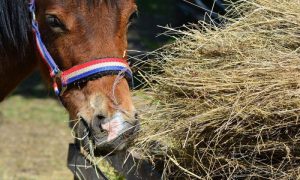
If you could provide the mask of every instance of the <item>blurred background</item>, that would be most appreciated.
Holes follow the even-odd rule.
[[[0,170],[0,179],[72,179],[72,175],[69,171],[66,166],[67,153],[68,145],[72,140],[71,132],[68,126],[68,115],[56,99],[51,90],[45,87],[38,72],[36,72],[22,83],[4,102],[0,104]],[[138,0],[139,11],[137,19],[135,19],[128,33],[129,45],[129,52],[130,56],[136,56],[160,47],[166,43],[171,42],[172,38],[161,35],[165,30],[163,27],[167,26],[172,27],[180,27],[184,24],[194,23],[200,21],[204,21],[218,25],[220,21],[217,14],[224,14],[225,7],[221,0],[216,1],[212,0],[191,0],[187,1],[177,0]],[[118,179],[120,177],[110,176],[114,179]]]

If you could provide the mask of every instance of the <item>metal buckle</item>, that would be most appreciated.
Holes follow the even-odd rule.
[[[62,82],[62,77],[61,79],[62,75],[62,71],[58,70],[57,71],[53,77],[52,76],[53,82],[54,83],[55,83],[58,89],[58,92],[56,92],[57,97],[58,96],[62,96],[66,90],[67,88],[67,86],[64,86]]]
[[[36,21],[34,20],[36,20],[35,9],[35,1],[34,0],[30,0],[30,2],[28,4],[29,11],[31,12],[32,20]]]

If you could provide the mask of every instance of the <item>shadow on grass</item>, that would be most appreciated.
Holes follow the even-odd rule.
[[[27,98],[42,98],[40,99],[47,98],[56,98],[55,94],[53,93],[52,89],[48,89],[43,81],[41,76],[39,72],[37,71],[35,71],[35,72],[20,84],[17,88],[12,94],[13,95],[20,95]]]

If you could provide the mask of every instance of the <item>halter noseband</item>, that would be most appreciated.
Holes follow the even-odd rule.
[[[124,59],[118,58],[107,58],[94,60],[87,62],[83,64],[77,65],[66,71],[61,71],[57,65],[48,51],[42,40],[37,21],[35,15],[35,0],[30,0],[29,5],[29,10],[31,14],[32,18],[32,29],[36,43],[37,48],[44,62],[48,67],[50,75],[53,80],[53,87],[56,95],[61,96],[68,86],[72,84],[86,80],[93,76],[97,76],[114,75],[112,74],[119,75],[124,75],[127,80],[132,78],[132,73],[128,64]],[[60,87],[57,87],[59,83]]]

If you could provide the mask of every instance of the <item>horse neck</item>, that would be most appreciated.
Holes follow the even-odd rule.
[[[15,53],[15,55],[1,55],[1,52],[0,55],[0,101],[2,101],[10,92],[16,88],[16,86],[30,74],[32,73],[37,65],[37,61],[35,55],[34,48],[32,47],[28,47],[24,56],[24,57],[20,58],[19,53]]]

